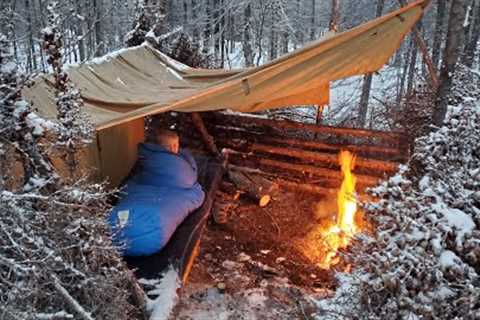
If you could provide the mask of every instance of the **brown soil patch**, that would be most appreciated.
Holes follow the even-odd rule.
[[[240,262],[251,280],[250,286],[258,287],[265,278],[279,277],[296,286],[312,289],[317,288],[332,288],[334,284],[332,270],[323,270],[318,267],[301,252],[298,243],[305,239],[308,233],[318,227],[319,221],[314,209],[319,200],[318,197],[302,194],[285,193],[265,208],[261,208],[246,199],[240,199],[240,205],[233,212],[227,224],[220,226],[211,221],[206,229],[202,238],[199,256],[191,274],[190,282],[196,282],[223,281],[216,276],[209,276],[209,274],[221,274],[222,269],[228,268],[231,262]]]

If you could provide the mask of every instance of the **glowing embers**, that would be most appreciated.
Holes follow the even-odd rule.
[[[305,255],[313,261],[315,261],[321,268],[327,269],[339,263],[338,253],[339,249],[346,248],[351,242],[355,234],[359,232],[362,218],[359,212],[357,203],[355,185],[356,187],[356,179],[352,171],[355,166],[355,158],[353,154],[348,151],[341,151],[339,155],[339,163],[341,167],[343,180],[335,201],[331,198],[317,204],[315,215],[320,221],[319,225],[309,232],[302,246]]]

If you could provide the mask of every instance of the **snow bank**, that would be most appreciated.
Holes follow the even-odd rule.
[[[461,81],[457,78],[453,94],[457,105],[451,106],[444,126],[424,137],[417,139],[414,153],[408,167],[402,167],[398,175],[373,190],[374,195],[380,200],[376,203],[367,205],[367,210],[377,226],[377,242],[361,242],[354,252],[362,252],[354,260],[365,274],[360,283],[361,308],[362,316],[375,319],[395,318],[442,319],[480,319],[480,306],[475,302],[480,300],[480,199],[475,196],[480,190],[480,88],[470,83],[478,83],[480,79],[471,73],[461,75]]]
[[[145,284],[153,285],[155,288],[147,292],[148,299],[147,300],[147,311],[149,312],[151,320],[167,320],[176,304],[178,299],[177,291],[180,286],[180,281],[178,273],[172,266],[164,275],[162,279],[155,281],[140,280],[140,283]],[[153,296],[154,298],[149,298]]]

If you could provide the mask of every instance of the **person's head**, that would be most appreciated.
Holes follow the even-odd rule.
[[[177,154],[179,151],[180,147],[180,143],[178,134],[172,131],[158,128],[154,132],[154,142],[164,147],[171,152]]]

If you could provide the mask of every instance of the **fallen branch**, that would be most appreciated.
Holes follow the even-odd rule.
[[[70,294],[61,284],[58,278],[54,275],[52,275],[53,283],[54,281],[54,286],[58,293],[63,297],[65,301],[82,319],[87,320],[94,320],[94,318],[73,298]]]

